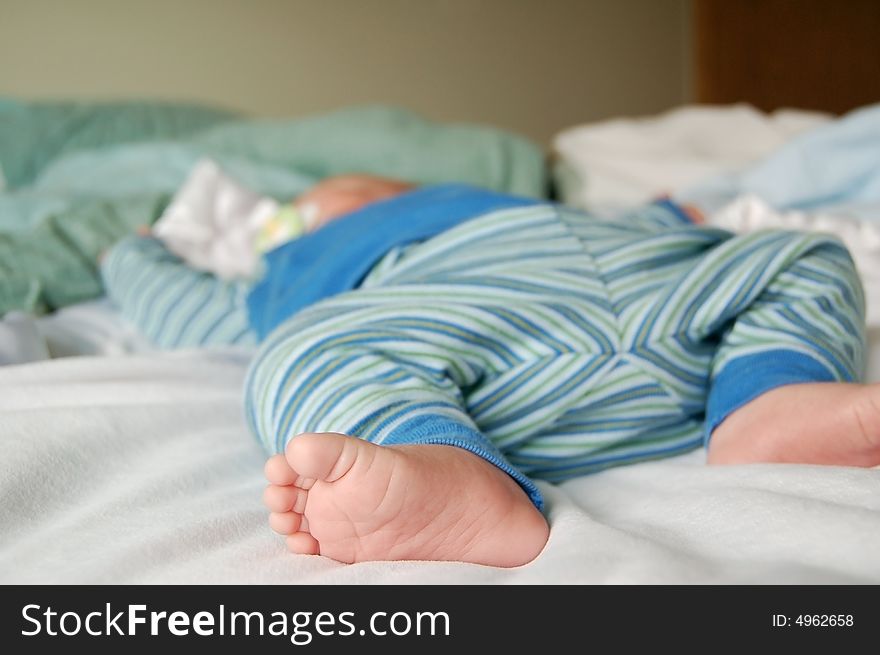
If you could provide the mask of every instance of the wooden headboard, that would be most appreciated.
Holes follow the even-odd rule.
[[[880,0],[694,0],[695,92],[697,102],[712,103],[748,102],[765,111],[791,107],[841,113],[860,106],[880,101]]]

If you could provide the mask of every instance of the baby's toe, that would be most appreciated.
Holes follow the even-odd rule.
[[[319,554],[319,545],[316,539],[307,533],[301,532],[297,532],[288,536],[286,540],[287,546],[290,551],[296,554],[303,554],[314,555]]]
[[[308,494],[305,490],[292,486],[288,486],[268,485],[264,491],[263,500],[266,507],[272,512],[276,512],[280,513],[294,511],[300,513],[304,511]]]
[[[295,533],[301,529],[303,515],[292,512],[286,512],[280,513],[274,512],[269,514],[269,523],[272,530],[281,535],[289,535]]]
[[[297,487],[307,490],[311,489],[316,482],[316,478],[308,478],[301,475],[298,476],[293,484]]]
[[[267,460],[264,469],[265,476],[270,483],[277,485],[291,485],[295,483],[300,476],[292,469],[284,455],[276,454]]]

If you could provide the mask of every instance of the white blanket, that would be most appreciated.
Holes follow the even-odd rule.
[[[61,359],[0,368],[0,582],[183,583],[563,583],[880,582],[880,470],[771,465],[713,468],[702,466],[702,453],[612,470],[546,489],[552,530],[549,545],[535,563],[509,571],[457,563],[375,563],[346,566],[323,558],[290,555],[268,527],[261,504],[263,455],[243,424],[240,391],[248,357],[244,352],[218,351]]]
[[[720,106],[684,106],[656,116],[640,118],[620,118],[568,128],[554,137],[554,149],[557,159],[554,176],[563,202],[582,208],[614,210],[649,201],[662,194],[674,194],[715,176],[740,170],[776,149],[794,136],[829,120],[827,115],[796,110],[782,110],[766,115],[747,104]]]

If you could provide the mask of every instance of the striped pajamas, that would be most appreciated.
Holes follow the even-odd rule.
[[[837,240],[821,235],[771,231],[736,237],[725,231],[693,227],[669,206],[652,205],[614,223],[595,219],[575,210],[548,204],[493,212],[466,222],[422,243],[389,251],[356,290],[328,298],[297,313],[269,335],[258,350],[246,383],[246,413],[252,429],[270,452],[279,452],[296,433],[337,431],[384,444],[441,443],[468,448],[511,474],[540,506],[540,496],[532,478],[559,481],[614,465],[680,453],[698,446],[728,413],[769,389],[793,382],[860,380],[864,351],[863,296],[850,256]]]
[[[124,316],[133,322],[144,335],[157,345],[166,348],[178,348],[219,345],[253,345],[257,341],[249,325],[245,301],[251,285],[244,282],[225,282],[208,273],[196,271],[187,266],[156,239],[132,236],[121,241],[108,252],[100,266],[105,290]]]

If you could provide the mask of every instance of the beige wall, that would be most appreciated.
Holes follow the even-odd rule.
[[[487,122],[518,130],[544,143],[561,127],[608,116],[656,112],[688,99],[687,0],[0,0],[0,93],[33,98],[57,97],[98,98],[152,97],[209,101],[261,115],[298,115],[354,103],[377,102],[403,104],[438,119]]]

